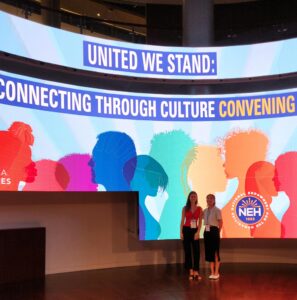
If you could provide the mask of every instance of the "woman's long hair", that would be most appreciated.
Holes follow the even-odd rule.
[[[188,195],[186,204],[185,208],[187,211],[191,209],[191,205],[190,198],[192,194],[196,194],[197,196],[197,193],[195,191],[191,191]],[[197,206],[197,199],[195,203]]]

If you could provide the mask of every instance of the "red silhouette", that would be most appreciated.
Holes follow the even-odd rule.
[[[275,184],[278,191],[284,191],[289,198],[290,204],[288,209],[283,216],[281,223],[282,227],[281,237],[286,238],[297,238],[297,186],[296,182],[297,178],[297,151],[285,153],[279,156],[275,162],[276,171],[275,174]]]
[[[268,162],[264,161],[260,161],[251,165],[248,170],[246,175],[245,188],[246,195],[249,192],[255,192],[263,196],[269,206],[271,205],[272,201],[272,196],[277,196],[277,191],[274,183],[274,179],[275,169],[274,165]],[[267,220],[264,220],[262,225],[258,227],[254,226],[251,229],[251,236],[257,238],[279,238],[281,235],[281,224],[280,222],[273,213],[269,207],[268,212]]]
[[[0,190],[18,190],[18,188],[20,181],[31,182],[35,180],[36,172],[35,165],[31,158],[31,147],[34,141],[34,138],[32,134],[32,130],[30,126],[22,122],[14,122],[7,131],[0,131],[0,143],[1,147],[0,156]]]

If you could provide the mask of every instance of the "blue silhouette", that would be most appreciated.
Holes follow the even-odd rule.
[[[124,172],[125,176],[130,183],[130,186],[133,191],[139,191],[139,236],[140,240],[155,240],[159,237],[161,230],[159,223],[154,219],[150,213],[145,205],[145,200],[147,196],[156,196],[160,187],[165,190],[168,183],[168,177],[163,168],[156,160],[151,157],[147,155],[138,155],[137,157],[129,160],[126,164],[124,168]],[[134,172],[134,176],[129,180],[129,176]]]
[[[136,151],[134,142],[128,134],[121,132],[109,131],[99,134],[97,138],[98,140],[92,151],[92,158],[89,163],[92,169],[92,178],[93,182],[104,186],[107,191],[129,191],[130,187],[126,179],[130,179],[133,177],[134,171],[132,167],[124,178],[123,167],[127,161],[136,157]]]

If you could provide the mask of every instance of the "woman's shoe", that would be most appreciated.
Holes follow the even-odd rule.
[[[194,271],[193,274],[195,280],[200,280],[203,278],[199,275],[198,271]]]
[[[198,274],[194,274],[193,276],[195,280],[202,280],[202,277]]]
[[[193,280],[194,279],[194,275],[193,270],[190,270],[189,276],[189,280]]]

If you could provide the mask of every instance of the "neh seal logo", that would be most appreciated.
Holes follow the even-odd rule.
[[[269,213],[269,206],[267,202],[262,195],[254,192],[248,192],[248,194],[241,194],[236,197],[233,201],[231,209],[231,214],[234,221],[240,226],[248,229],[258,227],[264,224],[268,217]]]

